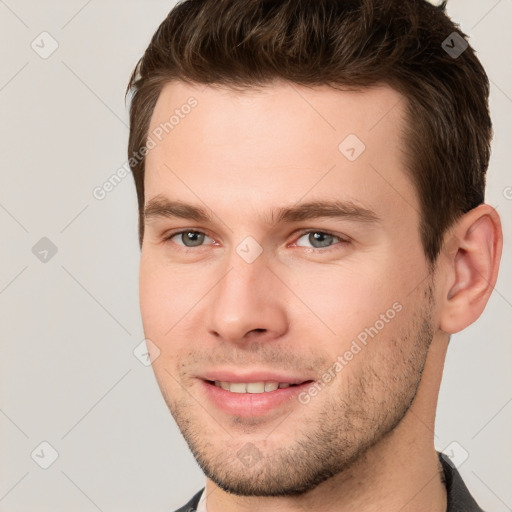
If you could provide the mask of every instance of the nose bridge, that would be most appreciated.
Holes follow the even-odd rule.
[[[247,245],[243,243],[231,254],[227,265],[228,269],[216,287],[208,306],[207,325],[209,332],[231,341],[242,341],[249,332],[256,330],[262,330],[270,332],[275,336],[281,334],[286,328],[286,313],[284,309],[285,301],[280,299],[279,283],[267,266],[267,258],[261,253],[254,258],[254,251],[251,258],[245,257],[254,250],[248,241]]]

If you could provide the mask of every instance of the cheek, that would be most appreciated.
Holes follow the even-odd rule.
[[[389,268],[372,263],[372,265],[344,267],[334,267],[330,266],[313,272],[296,272],[294,292],[315,315],[308,315],[314,323],[320,318],[329,329],[325,331],[335,345],[334,350],[340,350],[360,333],[369,328],[399,300],[401,295],[399,282],[389,281],[390,272]],[[300,315],[295,318],[299,325],[304,323],[304,316]],[[302,306],[299,310],[303,312]]]
[[[158,326],[158,320],[161,316],[161,311],[164,307],[161,295],[163,289],[157,278],[158,273],[152,266],[147,257],[143,255],[141,259],[139,274],[139,301],[142,320],[146,337],[150,337],[155,334]]]
[[[172,341],[173,348],[183,338],[184,330],[188,324],[187,319],[198,306],[198,302],[208,292],[208,282],[211,288],[211,276],[208,280],[207,270],[200,272],[191,265],[173,265],[157,256],[142,253],[139,276],[139,299],[141,315],[144,328],[145,336],[157,340],[162,347],[169,346]]]
[[[141,314],[145,335],[150,338],[162,339],[175,322],[175,318],[179,311],[180,305],[180,300],[183,301],[183,297],[181,293],[177,293],[176,290],[182,290],[181,285],[173,278],[174,274],[154,261],[156,259],[142,253],[141,259],[139,277],[139,298]]]
[[[183,324],[179,321],[185,314],[188,300],[182,282],[176,278],[176,273],[155,262],[155,258],[142,254],[139,275],[139,299],[141,316],[145,338],[150,340],[158,347],[159,355],[152,363],[152,367],[161,390],[169,404],[176,390],[176,366],[179,356],[186,348],[183,344],[184,336],[178,334]]]

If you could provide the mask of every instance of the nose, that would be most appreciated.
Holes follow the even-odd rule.
[[[242,343],[249,341],[272,339],[282,336],[288,330],[288,321],[286,309],[286,288],[268,267],[263,256],[251,263],[246,262],[234,254],[228,271],[212,292],[206,314],[206,323],[209,333],[223,340],[233,343]]]

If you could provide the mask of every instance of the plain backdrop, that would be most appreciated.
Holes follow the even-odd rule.
[[[150,367],[144,366],[133,353],[144,338],[138,303],[137,203],[132,177],[126,177],[101,201],[92,193],[125,163],[129,121],[123,95],[131,72],[160,22],[175,3],[171,1],[113,0],[0,0],[0,231],[0,313],[1,323],[0,392],[0,512],[171,511],[185,503],[204,483],[204,477],[190,453],[164,403]],[[440,396],[435,437],[436,447],[454,455],[468,487],[485,510],[496,512],[512,511],[512,347],[511,343],[512,291],[512,173],[512,129],[511,0],[450,0],[448,12],[468,35],[491,79],[491,104],[495,133],[486,200],[501,214],[506,240],[499,280],[485,312],[476,324],[451,339]]]

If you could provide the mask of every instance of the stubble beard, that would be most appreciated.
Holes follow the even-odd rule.
[[[362,363],[359,371],[346,375],[342,371],[309,405],[301,405],[293,412],[294,420],[285,419],[281,425],[268,435],[269,429],[255,430],[249,444],[245,434],[243,441],[225,431],[239,432],[244,426],[244,419],[235,417],[226,429],[221,428],[186,392],[180,400],[171,400],[167,393],[163,393],[168,406],[194,457],[206,476],[226,492],[241,496],[278,497],[303,495],[334,476],[344,473],[357,461],[362,459],[370,448],[385,439],[397,426],[407,413],[417,393],[434,332],[431,320],[432,292],[430,287],[427,292],[430,304],[412,319],[406,332],[391,340],[390,344],[395,351],[389,356]],[[252,465],[244,464],[239,455],[240,449],[251,443],[262,456]],[[302,423],[297,427],[297,410],[304,415]],[[377,400],[373,391],[376,388],[384,391]],[[308,407],[316,407],[316,415],[308,414]],[[286,426],[296,430],[293,434],[286,435]],[[250,418],[246,423],[246,433],[251,429]],[[222,443],[218,437],[219,431],[223,438]],[[272,442],[273,434],[277,442]]]

